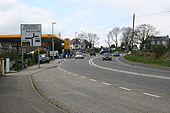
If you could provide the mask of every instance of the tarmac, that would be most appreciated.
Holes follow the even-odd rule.
[[[13,73],[9,73],[2,76],[0,76],[0,113],[67,113],[63,109],[58,107],[51,103],[41,95],[37,91],[34,86],[34,82],[32,80],[31,75],[39,72],[45,69],[56,67],[57,67],[62,60],[63,59],[58,59],[53,61],[52,61],[49,63],[45,64],[41,64],[39,69],[38,65],[33,66],[22,70],[23,71]],[[125,59],[120,58],[119,60],[122,64],[127,65],[137,66],[141,67],[142,66],[150,68],[159,69],[170,70],[169,66],[168,68],[164,67],[149,65],[137,63],[125,60]]]
[[[13,73],[9,73],[0,77],[0,113],[66,113],[65,111],[50,103],[41,96],[36,90],[32,81],[31,76],[31,75],[47,68],[58,66],[58,65],[61,60],[57,59],[58,60],[52,61],[48,64],[41,64],[39,69],[38,65],[33,66],[23,70],[19,72]]]

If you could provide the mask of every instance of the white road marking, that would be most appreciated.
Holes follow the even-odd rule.
[[[131,89],[123,87],[119,87],[119,88],[124,90],[131,91]]]
[[[97,82],[96,81],[98,80],[92,79],[88,79],[91,81]]]
[[[101,82],[105,85],[106,85],[110,86],[111,84],[105,82]]]
[[[87,77],[81,76],[79,77],[83,78],[85,78]]]
[[[156,95],[148,93],[142,93],[145,95],[153,97],[160,98],[161,96]]]
[[[93,58],[89,60],[89,64],[98,68],[99,68],[112,71],[122,73],[130,74],[140,76],[150,77],[154,78],[165,79],[170,80],[170,77],[161,76],[148,74],[139,73],[135,72],[127,71],[120,70],[109,68],[100,66],[96,64],[93,63],[95,62],[91,61],[97,58],[100,58],[98,57],[95,58]]]
[[[74,74],[72,75],[76,76],[78,76],[80,75]]]

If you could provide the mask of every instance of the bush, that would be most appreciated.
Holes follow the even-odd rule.
[[[170,48],[169,51],[168,50],[162,58],[162,60],[166,62],[170,62]]]
[[[5,51],[0,54],[0,57],[5,59],[6,58],[10,58],[10,60],[15,60],[19,58],[19,55],[16,50],[12,50],[8,51]]]
[[[157,45],[153,47],[153,51],[155,54],[155,58],[159,58],[165,54],[167,50],[165,46],[161,45]]]

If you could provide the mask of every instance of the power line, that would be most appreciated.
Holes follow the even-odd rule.
[[[167,13],[170,13],[170,11],[164,11],[160,12],[157,12],[148,14],[137,16],[138,17],[150,16],[155,15]]]

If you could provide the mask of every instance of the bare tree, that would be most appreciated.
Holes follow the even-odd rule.
[[[97,34],[90,33],[82,32],[79,34],[78,35],[78,36],[80,40],[83,39],[87,40],[89,43],[90,41],[90,43],[92,46],[93,49],[94,45],[98,44],[98,40],[100,39],[97,35]]]
[[[136,27],[135,34],[137,36],[138,40],[141,45],[140,44],[140,49],[143,49],[144,48],[145,40],[146,38],[150,36],[159,34],[159,33],[154,26],[153,26],[149,24],[142,24],[140,25],[139,25]]]
[[[88,41],[92,44],[92,48],[94,48],[94,45],[98,44],[98,40],[101,39],[96,35],[98,34],[88,33],[87,37],[88,35]]]
[[[121,41],[122,45],[126,46],[125,47],[125,50],[129,51],[131,48],[131,44],[132,40],[131,42],[132,33],[133,31],[131,27],[125,27],[121,29],[122,33],[123,38],[122,36],[122,43]]]
[[[113,40],[116,46],[117,49],[118,45],[118,35],[119,35],[121,31],[119,27],[115,27],[108,33],[107,37],[112,39],[112,42]]]

